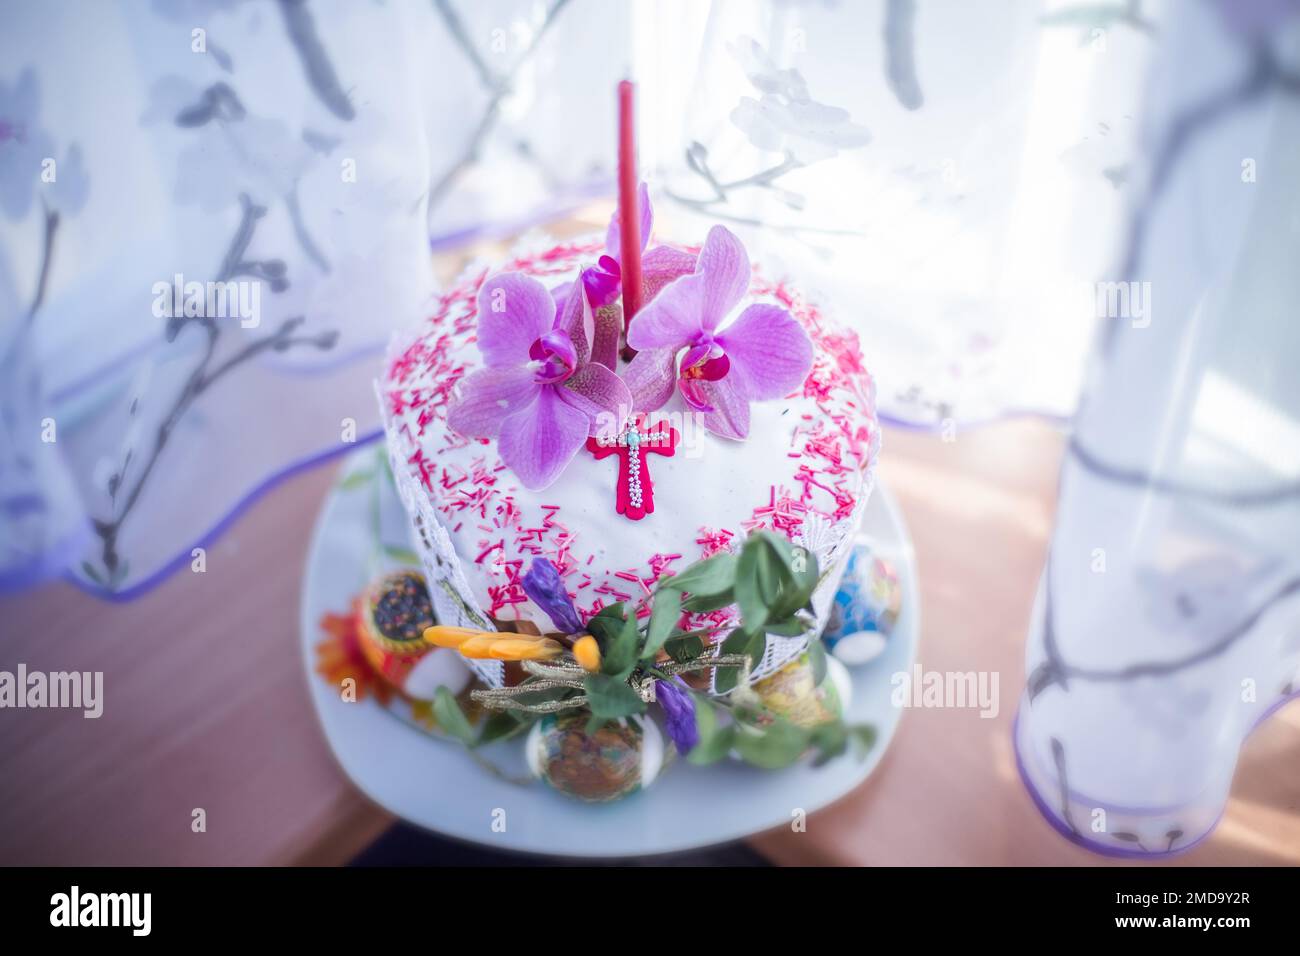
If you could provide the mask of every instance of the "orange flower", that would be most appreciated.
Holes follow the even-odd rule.
[[[423,637],[426,642],[439,647],[452,648],[458,648],[468,640],[474,637],[492,633],[469,628],[441,625],[438,625],[424,629]]]
[[[601,655],[598,643],[592,635],[587,635],[576,639],[572,651],[575,658],[585,671],[594,673],[600,670],[601,662]]]
[[[464,641],[458,648],[463,657],[475,659],[486,659],[490,657],[490,650],[494,642],[499,639],[495,633],[482,632]]]
[[[352,611],[345,615],[326,613],[320,621],[320,626],[328,635],[317,646],[317,660],[316,671],[330,683],[337,687],[350,677],[355,683],[357,700],[362,700],[369,691],[382,703],[386,704],[392,696],[393,688],[377,674],[366,659],[361,647],[356,623],[359,601],[354,599]]]
[[[514,637],[494,640],[489,650],[489,656],[494,659],[511,661],[547,659],[553,658],[563,653],[563,646],[556,641],[548,638],[532,639]]]
[[[507,632],[479,632],[460,643],[458,649],[464,657],[474,659],[489,659],[515,661],[554,658],[563,652],[563,646],[553,639],[525,636]]]

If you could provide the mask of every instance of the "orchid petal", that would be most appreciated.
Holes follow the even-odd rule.
[[[607,256],[602,256],[598,266],[585,269],[581,271],[581,281],[593,309],[598,309],[618,300],[621,289],[621,268],[618,262]]]
[[[697,259],[695,274],[706,278],[702,285],[700,311],[703,327],[710,331],[716,329],[718,325],[744,297],[750,284],[751,270],[747,252],[737,236],[723,226],[714,226],[710,230]]]
[[[561,399],[556,386],[542,386],[537,394],[537,399],[531,406],[508,417],[501,424],[497,449],[503,461],[529,490],[541,490],[553,483],[585,442],[588,435],[589,424],[586,414]]]
[[[745,394],[743,385],[734,374],[715,381],[700,379],[691,380],[689,384],[713,409],[702,414],[701,423],[705,429],[719,436],[738,440],[747,437],[750,423],[749,397]],[[682,386],[688,384],[683,380]]]
[[[572,374],[577,364],[575,345],[564,331],[552,330],[535,341],[529,351],[529,357],[532,361],[540,364],[535,377],[540,384],[552,384],[562,382]]]
[[[478,346],[487,367],[515,366],[526,362],[529,349],[533,342],[553,326],[556,311],[553,297],[538,280],[520,273],[503,273],[491,277],[483,283],[478,295],[477,332]]]
[[[674,279],[690,274],[695,270],[696,258],[694,254],[668,246],[661,245],[649,250],[642,259],[643,291],[643,303],[647,303],[654,298],[663,287]]]
[[[710,412],[715,411],[701,387],[702,380],[697,378],[681,377],[677,384],[683,398],[688,406],[696,412]]]
[[[594,334],[594,318],[590,304],[585,294],[574,294],[570,293],[559,316],[555,321],[555,328],[568,334],[574,345],[576,362],[575,367],[581,367],[589,362],[591,345]]]
[[[681,365],[682,377],[701,378],[716,380],[726,375],[730,365],[724,353],[722,344],[715,340],[708,340],[692,347],[683,355]]]
[[[595,327],[590,360],[614,371],[617,366],[619,337],[622,331],[622,308],[617,302],[594,310],[594,323]]]
[[[605,366],[594,363],[585,366],[564,382],[558,393],[559,397],[569,405],[583,413],[589,421],[588,432],[591,436],[620,434],[626,418],[631,412],[633,403],[628,387],[621,378]]]
[[[671,399],[675,385],[676,375],[675,349],[649,349],[638,352],[623,372],[623,380],[630,393],[634,412],[645,413],[662,407]]]
[[[731,362],[730,375],[740,375],[746,393],[751,400],[782,398],[802,386],[812,366],[813,348],[807,332],[787,310],[771,304],[754,304],[745,309],[737,319],[717,336]]]
[[[689,344],[704,330],[701,316],[702,284],[705,278],[696,272],[676,279],[666,284],[656,296],[642,307],[632,319],[627,334],[628,345],[637,350],[664,348],[678,349]]]
[[[461,395],[448,409],[448,426],[457,433],[467,438],[490,438],[498,436],[504,419],[533,405],[541,386],[535,382],[533,368],[521,365],[514,368],[496,369],[482,369],[468,376],[461,384]]]
[[[710,231],[696,262],[694,272],[671,281],[633,318],[628,334],[628,344],[638,350],[646,348],[677,348],[691,344],[703,332],[712,332],[747,292],[750,276],[749,259],[738,238],[724,227],[715,226]]]
[[[641,250],[645,250],[651,233],[653,221],[653,210],[649,199],[648,186],[644,183],[640,183],[637,192]],[[608,227],[605,247],[608,255],[621,261],[621,223],[619,214],[617,210],[612,216]]]
[[[555,304],[555,313],[552,328],[557,327],[567,304],[568,296],[576,284],[574,281],[568,281],[553,287],[550,291]]]

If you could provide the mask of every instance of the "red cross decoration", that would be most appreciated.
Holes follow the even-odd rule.
[[[679,440],[679,432],[663,421],[647,428],[644,419],[633,419],[619,436],[610,438],[592,436],[587,439],[586,447],[598,460],[617,454],[619,461],[616,494],[616,511],[631,520],[639,520],[654,512],[653,489],[646,456],[651,453],[672,457]]]

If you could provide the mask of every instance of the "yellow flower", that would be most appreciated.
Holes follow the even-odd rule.
[[[435,627],[425,630],[425,639],[439,646],[456,648],[464,657],[473,659],[522,660],[551,659],[563,653],[563,646],[553,639],[507,632],[488,632],[452,627]]]
[[[599,671],[601,664],[601,655],[598,643],[592,635],[587,635],[579,638],[574,644],[572,651],[575,658],[584,670],[593,673]]]
[[[438,625],[424,629],[423,636],[425,642],[438,647],[457,648],[471,638],[490,633],[474,629],[451,626]]]
[[[480,632],[459,645],[459,650],[462,655],[468,658],[479,659],[486,659],[490,657],[490,649],[499,638],[496,633]]]
[[[563,646],[550,638],[533,639],[515,637],[500,638],[493,642],[488,652],[490,657],[494,659],[516,661],[554,658],[563,652]]]

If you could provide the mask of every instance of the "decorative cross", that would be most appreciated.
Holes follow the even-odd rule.
[[[646,426],[644,418],[634,418],[620,435],[613,437],[588,437],[586,447],[599,460],[614,454],[620,458],[616,494],[616,511],[631,520],[639,520],[654,511],[653,489],[646,459],[647,453],[654,453],[669,457],[673,455],[679,439],[679,433],[665,422],[660,422],[651,427]]]

